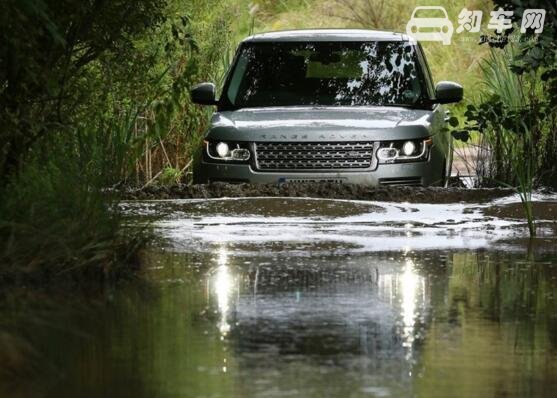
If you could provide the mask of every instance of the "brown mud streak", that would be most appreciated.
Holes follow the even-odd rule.
[[[514,190],[508,189],[491,188],[479,189],[427,187],[371,187],[347,184],[329,183],[299,183],[278,185],[274,184],[262,184],[258,185],[244,184],[211,183],[213,184],[162,186],[152,186],[142,189],[130,189],[123,191],[123,198],[127,200],[185,199],[219,198],[228,197],[305,197],[335,199],[380,201],[417,203],[454,203],[458,202],[471,203],[484,203],[495,199],[513,194]]]

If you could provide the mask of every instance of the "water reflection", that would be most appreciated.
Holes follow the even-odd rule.
[[[217,261],[217,267],[210,271],[211,277],[207,279],[207,286],[209,301],[208,305],[211,305],[211,297],[216,297],[216,301],[219,318],[217,326],[223,339],[228,334],[231,328],[231,319],[232,313],[231,309],[234,298],[234,292],[238,293],[237,283],[231,271],[231,268],[228,263],[229,259],[229,254],[226,246],[221,246],[218,251]]]
[[[172,397],[179,396],[246,397],[289,396],[496,397],[551,396],[557,386],[557,271],[555,257],[546,257],[534,263],[498,252],[462,252],[378,253],[362,255],[316,254],[312,256],[244,257],[223,244],[212,254],[197,255],[153,251],[147,254],[147,261],[153,264],[149,276],[159,291],[158,297],[143,297],[126,291],[117,295],[106,305],[64,317],[64,324],[89,333],[86,339],[33,325],[33,345],[40,348],[43,371],[55,363],[57,372],[48,376],[40,394],[47,397]],[[169,286],[166,281],[183,279],[183,284]],[[20,333],[24,335],[29,326],[22,323]],[[18,396],[12,392],[0,396]]]
[[[399,294],[401,297],[401,311],[403,326],[403,331],[402,335],[403,341],[403,345],[407,350],[406,360],[412,361],[412,349],[415,336],[415,332],[416,318],[423,313],[423,304],[428,300],[425,295],[424,278],[417,274],[413,261],[407,258],[404,265],[402,273],[399,277],[400,290]]]

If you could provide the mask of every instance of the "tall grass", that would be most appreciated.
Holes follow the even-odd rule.
[[[521,199],[531,236],[536,236],[536,228],[532,208],[532,193],[545,169],[544,159],[549,156],[556,160],[555,153],[549,153],[555,146],[555,134],[552,119],[545,114],[545,93],[539,74],[534,72],[522,75],[518,75],[512,72],[510,66],[516,52],[515,46],[509,44],[504,50],[492,49],[490,55],[480,64],[483,77],[483,85],[478,107],[472,107],[468,115],[469,123],[480,132],[476,143],[487,156],[478,158],[476,168],[483,184],[492,183],[515,187]]]
[[[523,119],[517,119],[514,126],[509,129],[502,126],[496,126],[492,129],[483,132],[483,136],[492,155],[490,160],[492,164],[490,173],[493,179],[507,185],[516,185],[528,224],[530,236],[536,236],[536,228],[532,205],[532,195],[536,173],[536,161],[538,154],[534,147],[535,136],[533,136],[536,122],[527,117]],[[507,109],[519,111],[530,106],[529,99],[533,95],[541,95],[541,90],[534,75],[527,83],[524,77],[514,74],[509,66],[516,52],[514,45],[509,45],[502,50],[491,50],[490,55],[481,64],[486,92],[487,96],[496,96],[502,100]],[[494,120],[498,119],[501,115],[494,115]]]
[[[159,33],[161,37],[170,37],[169,41],[174,44],[170,48],[164,40],[154,41],[148,44],[156,48],[153,52],[161,53],[159,68],[169,68],[168,74],[163,78],[161,83],[167,90],[154,107],[141,114],[134,131],[135,136],[144,138],[140,157],[133,168],[127,175],[128,181],[140,185],[160,183],[189,182],[193,163],[202,144],[202,139],[212,112],[211,108],[198,106],[192,103],[189,97],[189,89],[195,84],[205,81],[211,81],[221,86],[228,63],[229,55],[235,48],[235,41],[239,31],[248,30],[251,22],[247,0],[237,0],[230,2],[222,0],[212,0],[196,3],[194,7],[188,7],[181,2],[173,2],[172,14],[182,17],[185,13],[189,24],[178,33],[179,39],[174,38],[175,24],[171,20],[162,27]],[[188,38],[187,45],[183,43],[183,36]],[[151,130],[156,127],[155,135]]]
[[[131,119],[127,117],[122,120],[79,128],[71,133],[65,132],[58,140],[38,142],[33,153],[17,175],[13,176],[0,193],[0,284],[43,284],[55,281],[77,285],[113,281],[126,274],[137,265],[138,251],[145,242],[144,232],[125,228],[122,218],[114,209],[117,199],[106,187],[118,178],[121,170],[132,156],[133,147],[129,130]]]

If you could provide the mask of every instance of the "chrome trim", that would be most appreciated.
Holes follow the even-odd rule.
[[[255,142],[252,143],[253,148],[254,160],[254,165],[256,170],[261,170],[259,166],[257,152],[257,143]]]

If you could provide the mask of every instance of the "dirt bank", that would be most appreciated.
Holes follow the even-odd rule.
[[[457,202],[476,203],[484,203],[494,199],[510,195],[514,192],[509,189],[482,189],[423,187],[369,187],[346,184],[324,183],[306,183],[284,184],[278,186],[274,184],[262,185],[214,183],[203,185],[178,185],[169,187],[153,186],[142,189],[127,189],[123,193],[126,200],[186,199],[234,197],[304,197],[361,200],[388,201],[418,203],[453,203]]]

